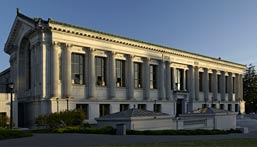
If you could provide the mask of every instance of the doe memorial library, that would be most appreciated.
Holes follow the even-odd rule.
[[[16,123],[19,127],[29,126],[33,125],[34,119],[39,115],[71,109],[81,108],[85,111],[87,121],[91,123],[95,123],[95,118],[108,114],[125,110],[134,107],[147,110],[166,113],[174,117],[179,114],[188,112],[198,108],[209,107],[244,113],[244,106],[240,106],[240,102],[243,98],[242,75],[245,69],[244,65],[176,49],[119,36],[76,26],[56,21],[50,19],[46,20],[39,18],[31,18],[17,11],[17,15],[15,19],[6,43],[4,50],[10,57],[10,68],[0,78],[9,77],[9,81],[14,82],[15,102],[13,111]]]

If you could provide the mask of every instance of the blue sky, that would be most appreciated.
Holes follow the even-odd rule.
[[[44,19],[51,18],[55,20],[101,31],[122,36],[136,39],[188,51],[205,55],[217,58],[220,57],[223,59],[243,64],[248,64],[252,63],[257,66],[257,0],[125,0],[70,0],[0,0],[0,72],[9,66],[9,56],[4,51],[4,45],[7,39],[11,27],[16,15],[16,8],[19,7],[22,13],[31,17],[40,17]]]

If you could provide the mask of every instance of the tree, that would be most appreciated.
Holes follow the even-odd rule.
[[[243,83],[243,96],[246,103],[245,102],[246,113],[250,113],[255,112],[257,111],[257,76],[255,68],[251,63],[247,68],[244,74]]]

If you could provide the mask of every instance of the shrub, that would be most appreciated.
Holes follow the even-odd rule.
[[[4,128],[0,129],[0,140],[7,139],[16,138],[27,137],[32,136],[32,133],[28,132],[27,132],[22,131],[18,130],[2,129]]]
[[[0,115],[0,127],[7,128],[5,127],[9,127],[8,126],[7,122],[9,122],[9,118],[5,115]]]
[[[39,126],[44,126],[49,129],[60,128],[60,127],[71,126],[81,125],[84,119],[85,119],[85,115],[83,111],[76,110],[73,110],[69,111],[65,111],[58,113],[54,113],[46,115],[40,116],[36,119],[35,123]]]
[[[243,133],[239,130],[233,130],[235,129],[227,130],[215,130],[217,129],[211,130],[198,129],[196,130],[147,130],[143,131],[129,130],[128,129],[127,134],[132,135],[216,135],[221,134],[238,133]]]
[[[114,134],[115,132],[115,130],[111,127],[94,128],[83,128],[79,127],[75,126],[77,127],[70,127],[58,128],[53,130],[54,133],[79,133],[94,134]]]

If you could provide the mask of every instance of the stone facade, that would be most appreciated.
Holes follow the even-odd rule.
[[[18,103],[19,117],[19,126],[31,126],[34,120],[38,115],[70,109],[81,108],[86,111],[88,121],[94,123],[96,117],[130,108],[137,107],[143,109],[160,111],[174,117],[178,114],[187,112],[207,105],[232,111],[239,111],[239,101],[243,98],[242,89],[242,76],[245,66],[243,65],[188,52],[162,46],[127,38],[66,24],[51,20],[33,19],[18,12],[6,44],[4,51],[10,55],[10,71],[11,81],[15,83],[15,92]]]

